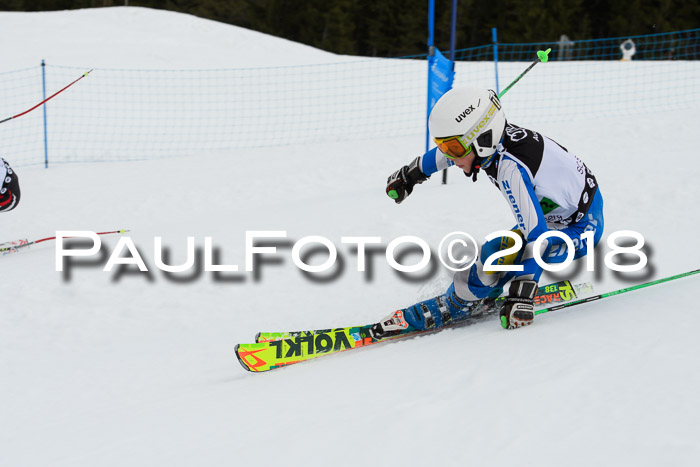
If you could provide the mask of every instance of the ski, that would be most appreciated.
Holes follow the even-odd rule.
[[[283,335],[280,340],[236,345],[235,352],[240,363],[247,371],[262,372],[330,354],[387,341],[435,331],[438,330],[418,331],[408,331],[380,340],[373,339],[368,333],[372,325],[354,327],[294,333],[288,333],[297,337],[284,338],[285,333],[267,333]],[[543,287],[538,290],[539,303],[542,303],[542,288],[545,295],[559,291],[562,303],[536,310],[537,315],[606,298],[697,274],[700,274],[700,269],[690,271],[605,293],[583,298],[576,297],[577,286],[573,286],[567,281],[560,283]],[[592,290],[592,286],[584,284],[578,290]],[[490,313],[480,313],[480,317],[489,314],[498,308],[497,304]],[[469,318],[450,325],[456,325],[474,318]]]
[[[374,323],[365,325],[307,331],[283,332],[261,332],[256,335],[256,343],[236,345],[235,352],[240,363],[246,370],[253,372],[262,372],[327,355],[398,339],[434,332],[470,320],[468,318],[437,329],[425,330],[407,330],[385,339],[374,339],[369,332]],[[566,280],[540,287],[535,299],[537,305],[568,302],[592,291],[592,285],[587,283],[574,285]],[[498,298],[492,306],[484,310],[479,310],[478,317],[489,315],[499,310],[502,305],[502,298]]]
[[[569,280],[553,283],[540,287],[535,297],[535,306],[540,306],[570,301],[582,296],[591,294],[593,291],[593,286],[589,283],[571,284]],[[269,332],[258,332],[255,337],[255,343],[269,342],[286,339],[291,339],[304,335],[326,333],[334,330],[330,329],[319,329],[321,330],[305,331]],[[501,301],[506,297],[502,297],[497,298],[494,309],[490,309],[484,310],[489,314],[499,310],[501,306]],[[352,328],[360,328],[364,326],[355,326]]]

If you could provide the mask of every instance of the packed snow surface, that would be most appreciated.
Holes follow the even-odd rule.
[[[434,334],[331,356],[264,374],[244,372],[233,353],[235,343],[252,342],[257,331],[312,329],[373,322],[394,310],[443,291],[451,279],[441,265],[434,274],[409,280],[390,269],[382,253],[373,256],[367,272],[357,272],[357,255],[339,240],[344,236],[380,236],[384,247],[402,234],[420,236],[435,248],[446,233],[464,230],[480,240],[492,231],[510,228],[514,220],[501,196],[485,179],[473,184],[453,168],[444,187],[435,176],[398,207],[383,193],[387,175],[422,152],[424,136],[206,153],[193,157],[139,162],[66,164],[50,168],[29,167],[19,170],[23,198],[17,210],[0,215],[0,241],[51,236],[58,230],[127,230],[150,270],[102,271],[120,236],[103,236],[103,261],[80,259],[66,273],[57,272],[53,241],[0,257],[0,460],[7,466],[237,466],[267,463],[298,465],[569,465],[697,465],[700,373],[694,299],[700,282],[698,275],[538,317],[532,327],[506,332],[492,319]],[[524,120],[515,123],[541,131],[580,156],[597,176],[605,202],[606,227],[593,273],[580,263],[558,276],[594,283],[597,294],[699,268],[698,235],[699,163],[696,149],[678,136],[697,132],[697,108],[668,113],[567,121],[535,126]],[[268,36],[175,13],[133,7],[45,13],[0,13],[0,21],[14,44],[0,52],[3,67],[33,66],[40,57],[82,66],[189,68],[336,61],[333,55]],[[292,243],[310,234],[324,236],[336,245],[345,267],[334,277],[304,276],[291,260]],[[201,249],[207,236],[218,249],[218,264],[239,264],[239,273],[194,272],[165,274],[156,267],[154,237],[161,237],[171,265],[185,262],[189,235]],[[629,229],[644,234],[649,263],[642,273],[614,274],[603,264],[608,234]],[[286,237],[254,273],[245,271],[245,231],[286,231]],[[321,252],[311,258],[319,264],[326,258]]]
[[[12,63],[13,68],[36,66],[43,59],[49,63],[67,66],[83,66],[87,64],[96,68],[139,68],[150,69],[237,68],[310,64],[339,60],[336,55],[307,46],[242,28],[184,14],[162,10],[117,7],[76,10],[26,13],[22,12],[0,12],[0,22],[6,37],[13,38],[11,46],[7,45],[0,50],[0,62],[3,69]]]

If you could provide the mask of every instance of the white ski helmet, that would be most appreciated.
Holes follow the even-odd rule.
[[[504,133],[506,121],[499,99],[494,91],[480,88],[467,87],[453,88],[443,95],[434,106],[429,117],[429,130],[432,137],[439,139],[457,136],[461,137],[462,143],[473,146],[478,157],[485,158],[495,153],[497,146],[500,142]]]

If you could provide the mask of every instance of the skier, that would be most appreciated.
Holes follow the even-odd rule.
[[[600,241],[604,227],[603,200],[595,177],[581,160],[558,143],[536,132],[507,122],[500,102],[495,91],[475,88],[455,88],[444,94],[434,107],[429,118],[429,130],[437,146],[394,173],[388,179],[386,193],[399,204],[412,193],[415,185],[423,182],[436,172],[455,165],[475,181],[481,169],[503,194],[516,219],[515,232],[521,236],[524,244],[520,251],[504,258],[504,264],[522,265],[522,272],[497,272],[484,270],[484,261],[494,253],[513,246],[516,242],[508,237],[496,238],[483,245],[477,260],[469,269],[455,273],[452,283],[444,294],[397,311],[372,327],[371,334],[376,338],[388,337],[410,327],[421,330],[437,328],[451,320],[465,318],[477,313],[503,292],[504,287],[509,286],[500,315],[501,325],[508,330],[531,324],[534,318],[534,299],[542,269],[534,259],[534,243],[538,237],[549,230],[558,230],[573,240],[575,260],[587,254],[587,244],[581,238],[585,231],[593,231],[595,245]],[[549,237],[541,245],[539,255],[548,264],[562,263],[567,257],[567,245],[561,238]]]
[[[7,162],[2,158],[0,158],[0,212],[4,212],[12,210],[18,205],[20,198],[20,189],[17,175]]]

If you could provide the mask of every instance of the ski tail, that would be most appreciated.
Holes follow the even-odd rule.
[[[245,361],[239,352],[239,350],[240,344],[236,344],[234,348],[234,351],[239,362],[244,369],[248,371],[252,371],[249,364]]]
[[[358,327],[348,327],[322,331],[310,331],[295,333],[295,337],[280,339],[272,341],[236,345],[235,350],[238,360],[245,369],[252,372],[262,372],[327,355],[370,345],[381,341],[372,338],[369,334],[370,325]]]

